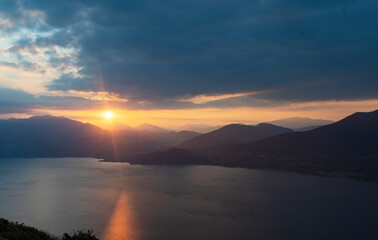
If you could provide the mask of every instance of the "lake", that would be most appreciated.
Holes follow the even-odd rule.
[[[45,158],[43,159],[0,159],[0,216],[13,221],[18,221],[57,234],[80,229],[93,229],[96,234],[104,239],[157,240],[186,240],[273,239],[378,239],[378,184],[348,179],[308,176],[292,173],[212,166],[169,166],[131,165],[124,163],[107,163],[88,158]]]

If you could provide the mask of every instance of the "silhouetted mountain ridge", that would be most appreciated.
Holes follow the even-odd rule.
[[[71,143],[84,138],[97,137],[103,135],[105,132],[100,128],[96,126],[79,122],[62,117],[44,116],[39,116],[26,119],[16,119],[0,120],[0,152],[1,156],[48,156],[55,155],[60,156],[64,152],[71,152],[72,155],[78,152],[71,147]]]
[[[261,123],[255,126],[248,125],[234,124],[227,125],[221,128],[205,134],[200,135],[192,139],[185,141],[176,147],[178,148],[188,149],[195,148],[200,148],[225,144],[232,143],[245,143],[284,133],[291,132],[293,130],[285,128],[266,123]]]
[[[251,151],[261,153],[278,154],[298,154],[302,153],[335,154],[378,154],[378,110],[368,113],[355,113],[335,123],[317,128],[306,132],[295,132],[269,138],[249,144]]]

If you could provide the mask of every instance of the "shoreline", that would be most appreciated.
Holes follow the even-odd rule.
[[[138,163],[126,161],[115,161],[102,159],[98,162],[111,163],[126,163],[132,165],[146,165],[177,166],[215,166],[231,168],[239,168],[246,169],[263,170],[290,173],[294,173],[303,175],[320,177],[339,178],[345,178],[353,180],[368,182],[378,182],[378,176],[373,176],[357,175],[356,173],[338,172],[322,172],[318,171],[316,172],[308,171],[302,170],[304,171],[298,171],[286,169],[271,167],[258,167],[246,166],[234,164],[223,164],[201,163],[202,164],[196,163],[173,163],[169,164],[165,163]]]

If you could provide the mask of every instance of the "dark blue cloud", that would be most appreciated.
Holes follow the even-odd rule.
[[[78,97],[70,97],[48,96],[36,96],[32,94],[24,92],[24,91],[6,88],[0,88],[0,114],[11,113],[33,113],[34,110],[39,109],[66,109],[71,110],[87,108],[98,108],[98,103],[94,102],[90,100]]]
[[[129,104],[145,101],[154,102],[154,106],[172,105],[174,99],[204,94],[217,94],[269,90],[273,91],[241,100],[239,104],[253,104],[258,99],[285,100],[294,101],[342,99],[366,99],[378,97],[378,30],[378,2],[374,0],[357,1],[347,0],[315,0],[219,1],[174,0],[166,1],[141,0],[137,1],[80,1],[76,0],[56,1],[29,0],[25,1],[1,1],[4,16],[15,21],[23,17],[22,12],[29,9],[42,11],[46,17],[39,27],[56,30],[51,36],[38,38],[32,41],[18,42],[15,47],[27,45],[48,46],[72,46],[79,50],[76,64],[80,68],[80,77],[69,74],[62,75],[48,86],[50,90],[104,90],[118,93],[130,99]],[[73,61],[69,59],[56,59],[52,53],[50,62]],[[173,104],[178,108],[182,103]]]

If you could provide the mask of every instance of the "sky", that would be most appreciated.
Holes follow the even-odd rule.
[[[109,128],[118,124],[137,125],[143,123],[149,123],[168,128],[179,128],[187,124],[221,125],[236,122],[251,124],[295,116],[338,120],[356,111],[370,111],[378,109],[378,4],[377,0],[302,0],[168,0],[164,1],[146,0],[129,1],[119,0],[59,0],[0,0],[0,118],[25,117],[36,115],[52,115],[63,116]],[[112,112],[113,118],[107,120],[104,116],[107,111]]]

